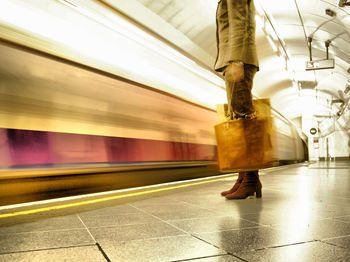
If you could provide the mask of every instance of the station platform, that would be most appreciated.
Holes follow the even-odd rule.
[[[0,207],[0,261],[165,261],[222,262],[251,261],[350,261],[350,161],[345,162],[313,162],[266,169],[260,171],[263,190],[261,199],[228,200],[221,196],[220,191],[230,189],[238,176],[234,174],[156,186],[69,198],[18,205]]]

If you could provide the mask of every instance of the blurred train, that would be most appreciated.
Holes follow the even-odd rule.
[[[190,99],[175,92],[168,91],[148,82],[136,79],[140,72],[135,65],[135,71],[126,71],[130,75],[136,75],[135,80],[118,73],[113,66],[91,58],[73,57],[72,50],[62,48],[51,39],[50,41],[34,34],[29,36],[23,29],[1,22],[0,33],[0,205],[10,204],[41,199],[132,187],[216,175],[220,173],[216,166],[217,156],[214,126],[217,122],[217,115],[214,109],[194,97]],[[307,159],[307,150],[305,142],[292,123],[276,112],[272,112],[278,132],[277,141],[278,162],[282,164],[301,162]],[[208,86],[214,86],[213,90],[224,94],[224,90],[215,86],[209,78],[205,78],[197,72],[188,72],[188,67],[179,64],[183,71],[194,75]],[[178,77],[182,77],[182,71],[173,72]],[[182,81],[191,81],[192,75]]]

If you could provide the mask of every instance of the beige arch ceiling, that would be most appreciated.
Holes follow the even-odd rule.
[[[269,0],[254,0],[257,7],[257,42],[260,61],[260,72],[256,75],[254,92],[257,97],[269,97],[274,108],[290,119],[298,120],[304,114],[312,115],[321,122],[327,116],[336,120],[341,118],[342,126],[349,127],[349,102],[350,92],[346,92],[346,88],[349,84],[350,72],[347,72],[350,67],[350,6],[339,7],[339,0],[285,0],[281,1]],[[144,25],[170,41],[208,66],[212,68],[216,55],[216,29],[215,16],[217,0],[128,0],[128,5],[123,4],[123,0],[104,0]],[[305,71],[305,62],[310,60],[308,37],[312,37],[312,60],[326,59],[326,51],[325,42],[330,41],[329,58],[335,58],[335,68],[331,69],[312,71]],[[327,9],[333,11],[335,16],[329,16]],[[267,40],[268,34],[272,41]]]

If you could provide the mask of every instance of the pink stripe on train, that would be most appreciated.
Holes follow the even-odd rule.
[[[216,145],[211,145],[141,139],[75,134],[26,130],[10,129],[0,129],[0,167],[26,165],[57,164],[102,162],[133,162],[156,161],[180,161],[203,160],[216,160]]]

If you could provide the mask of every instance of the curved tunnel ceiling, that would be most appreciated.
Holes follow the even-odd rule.
[[[350,122],[347,118],[350,92],[345,92],[350,80],[350,7],[338,7],[339,0],[284,0],[283,3],[272,0],[254,0],[257,8],[257,43],[260,62],[260,71],[256,76],[254,85],[254,94],[258,97],[269,97],[273,106],[289,119],[300,118],[304,113],[312,114],[315,118],[326,115],[339,119],[339,111],[343,108],[337,103],[333,103],[337,99],[347,103],[340,117],[344,123]],[[137,0],[138,4],[141,4],[190,40],[198,48],[198,52],[193,52],[193,47],[184,44],[180,47],[191,54],[195,53],[195,57],[212,67],[216,56],[216,29],[215,16],[217,0]],[[310,60],[308,37],[312,37],[312,60],[319,60],[326,59],[326,51],[325,42],[329,40],[329,58],[335,58],[335,69],[305,71],[305,62]],[[331,12],[326,12],[327,9],[334,12],[334,17],[330,16]],[[120,2],[117,0],[107,0],[107,2]],[[211,58],[204,58],[203,52]],[[273,43],[267,40],[268,35]],[[142,21],[147,26],[148,22]]]

